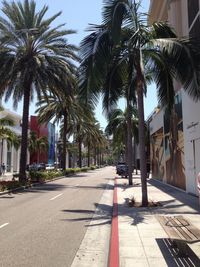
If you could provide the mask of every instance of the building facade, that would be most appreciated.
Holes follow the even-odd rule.
[[[54,164],[55,160],[55,127],[52,123],[48,122],[47,124],[39,124],[37,118],[37,116],[31,116],[30,119],[30,131],[32,131],[36,133],[37,138],[44,136],[46,136],[48,140],[48,150],[44,151],[39,151],[32,153],[30,153],[30,164],[35,163],[43,163]]]
[[[17,172],[19,171],[20,155],[20,147],[19,149],[15,149],[14,146],[8,144],[7,140],[5,139],[1,139],[0,142],[0,160],[1,166],[3,162],[5,165],[6,172]],[[7,109],[4,109],[4,110],[0,112],[0,118],[8,117],[12,119],[13,120],[15,124],[14,126],[10,127],[7,126],[7,128],[9,128],[19,136],[21,135],[21,116]]]
[[[200,102],[194,102],[182,88],[180,84],[176,83],[175,86],[176,93],[175,104],[175,112],[170,117],[164,110],[160,110],[151,117],[150,121],[151,151],[152,174],[156,178],[164,181],[196,195],[198,194],[197,190],[196,179],[197,175],[200,171],[200,115]],[[151,24],[155,21],[167,21],[175,30],[179,37],[189,36],[197,38],[200,38],[200,0],[151,0],[149,11],[149,23]]]

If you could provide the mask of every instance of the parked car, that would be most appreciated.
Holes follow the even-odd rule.
[[[30,171],[36,171],[37,169],[37,165],[38,164],[34,163],[32,164],[31,164],[27,166],[29,172]]]
[[[30,165],[29,164],[28,169],[30,171],[38,171],[45,170],[45,163],[34,163]]]
[[[45,170],[45,163],[38,163],[37,166],[38,171],[43,170]]]
[[[128,168],[127,164],[123,162],[119,162],[116,167],[116,173],[121,176],[123,177],[124,175],[127,179],[128,173]]]
[[[45,167],[46,170],[51,170],[55,169],[55,166],[52,164],[46,164]]]

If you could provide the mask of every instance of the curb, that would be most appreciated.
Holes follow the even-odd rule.
[[[95,210],[89,225],[91,227],[88,227],[77,251],[70,266],[73,267],[103,267],[108,266],[109,252],[110,241],[109,243],[111,225],[112,213],[111,215],[113,201],[113,197],[109,188],[109,185],[113,185],[113,179],[110,180],[103,192],[100,200]],[[101,218],[104,213],[102,213],[101,205],[105,205],[110,207],[107,214],[108,218]],[[109,224],[108,221],[106,221],[109,220]],[[98,219],[98,224],[97,222]]]
[[[114,190],[113,197],[113,212],[112,217],[111,236],[110,242],[109,259],[109,263],[108,267],[119,267],[119,241],[118,222],[118,209],[117,190],[117,179],[115,178]]]

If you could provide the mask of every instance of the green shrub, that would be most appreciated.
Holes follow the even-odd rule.
[[[63,172],[54,170],[49,170],[51,171],[34,171],[33,173],[33,171],[29,173],[29,175],[31,182],[44,182],[46,180],[50,180],[57,177],[63,176]]]
[[[86,172],[90,169],[87,167],[83,167],[82,166],[81,171]]]
[[[10,190],[18,187],[21,185],[19,181],[0,181],[0,191]]]
[[[75,168],[75,170],[74,168],[75,172],[81,172],[81,168]]]
[[[73,174],[74,172],[72,168],[69,168],[65,169],[65,173],[64,171],[65,175]]]
[[[18,181],[13,180],[11,181],[0,181],[0,191],[10,190],[21,186],[24,185],[30,185],[30,183],[40,182],[44,182],[46,180],[51,180],[51,179],[65,175],[67,176],[68,175],[80,172],[86,172],[89,170],[93,170],[97,168],[96,166],[90,166],[92,167],[74,168],[67,168],[64,172],[55,170],[41,171],[30,171],[29,174],[29,181],[28,181],[24,184],[23,184]],[[16,173],[14,175],[13,173],[13,178],[18,178],[20,174]]]
[[[90,170],[95,170],[96,168],[96,166],[92,166],[91,165]]]

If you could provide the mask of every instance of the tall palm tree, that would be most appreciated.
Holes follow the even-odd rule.
[[[105,86],[105,80],[109,78],[110,83],[106,83],[112,85],[113,81],[119,83],[118,77],[124,77],[123,65],[128,73],[125,77],[128,83],[129,93],[134,90],[137,96],[139,123],[140,163],[142,187],[142,206],[148,205],[147,184],[146,180],[147,174],[146,170],[145,139],[144,106],[143,97],[146,90],[146,77],[147,69],[151,69],[152,78],[157,84],[159,102],[163,105],[173,106],[174,100],[174,94],[173,79],[179,80],[188,94],[196,100],[200,98],[199,82],[200,84],[199,66],[200,52],[199,45],[192,40],[188,39],[178,39],[172,29],[165,23],[159,22],[149,26],[146,21],[147,17],[139,12],[140,1],[138,2],[130,0],[104,0],[103,21],[102,25],[93,27],[93,31],[90,35],[86,37],[82,44],[83,55],[81,83],[84,88],[91,89],[91,93],[97,94]],[[121,72],[116,71],[115,67],[110,69],[114,62],[123,67]],[[116,86],[117,90],[112,95],[119,97],[122,86]],[[111,72],[113,75],[106,75]],[[89,79],[84,78],[89,77]]]
[[[75,120],[77,109],[75,101],[73,97],[74,96],[66,96],[63,90],[56,94],[52,95],[48,95],[48,97],[42,97],[40,101],[36,104],[38,108],[35,113],[38,113],[38,121],[41,123],[49,122],[49,121],[53,120],[53,123],[60,123],[61,128],[62,144],[62,169],[65,170],[66,168],[66,153],[67,139],[67,135],[70,135],[70,127],[71,127],[70,123]]]
[[[41,94],[46,95],[48,91],[52,91],[56,88],[68,88],[69,77],[68,73],[72,73],[74,67],[72,61],[77,59],[75,54],[76,48],[72,45],[67,43],[65,36],[69,34],[75,33],[74,31],[61,29],[62,25],[52,28],[51,23],[62,13],[60,12],[49,18],[45,19],[48,7],[44,6],[40,11],[36,11],[36,2],[32,0],[24,0],[24,3],[12,1],[13,2],[3,1],[2,6],[2,11],[5,17],[0,17],[0,63],[1,67],[0,72],[0,91],[2,95],[5,91],[5,98],[6,102],[13,95],[13,105],[16,107],[19,101],[23,98],[22,134],[22,138],[20,162],[20,180],[26,180],[26,171],[27,149],[29,106],[34,94],[40,99]]]
[[[79,111],[80,109],[79,115],[78,115],[73,128],[74,137],[76,141],[78,144],[78,162],[80,169],[82,166],[82,145],[85,143],[88,147],[88,144],[90,148],[90,143],[92,138],[94,137],[96,133],[95,125],[95,120],[93,112],[92,112],[88,106],[83,106],[80,100],[79,103]]]
[[[90,122],[89,126],[86,133],[85,137],[83,141],[86,143],[88,151],[88,168],[90,165],[90,161],[91,151],[97,148],[98,147],[102,149],[104,149],[106,145],[107,142],[105,137],[102,131],[98,122],[94,120],[93,122]]]
[[[128,151],[132,151],[132,143],[131,141],[131,146],[129,149],[128,137],[127,139],[128,133],[128,111],[126,107],[125,111],[124,111],[120,109],[115,109],[111,111],[108,117],[108,124],[105,130],[106,134],[113,135],[113,143],[114,147],[121,143],[123,143],[125,147],[125,154],[126,162],[128,162]],[[137,110],[136,106],[130,107],[131,111],[131,136],[130,134],[132,140],[133,136],[135,140],[138,140],[138,117]],[[132,177],[133,176],[129,175],[129,185],[132,185]],[[131,168],[131,174],[132,172],[132,156],[131,158],[131,163],[129,163],[129,168]]]
[[[91,30],[95,31],[84,39],[81,44],[81,57],[83,59],[80,70],[80,93],[86,100],[89,96],[90,101],[94,106],[98,94],[102,92],[103,98],[103,107],[104,111],[107,115],[115,108],[120,97],[124,97],[126,100],[126,108],[127,132],[126,136],[127,140],[127,160],[128,166],[129,184],[132,185],[132,147],[131,110],[134,105],[135,107],[136,100],[134,86],[134,78],[131,77],[128,72],[131,60],[121,64],[121,56],[120,54],[121,50],[120,46],[114,48],[112,38],[110,37],[109,28],[104,25],[98,26],[94,25]],[[96,62],[98,62],[98,67],[96,67]],[[103,68],[99,67],[103,64]]]

